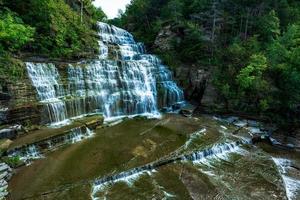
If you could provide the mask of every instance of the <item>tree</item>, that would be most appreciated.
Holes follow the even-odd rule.
[[[182,1],[178,0],[172,0],[168,2],[168,3],[164,8],[162,12],[162,14],[165,18],[169,18],[177,22],[183,17],[183,9],[184,3]]]
[[[270,87],[269,82],[265,79],[264,74],[268,68],[267,61],[266,57],[261,54],[257,54],[250,57],[250,63],[244,68],[242,68],[237,76],[237,81],[239,88],[239,96],[243,99],[248,100],[246,101],[250,104],[256,105],[255,106],[258,111],[263,111],[267,110],[270,106],[269,105],[270,98],[269,97],[269,93]]]
[[[263,78],[263,74],[266,70],[268,66],[267,65],[267,60],[265,56],[263,55],[252,55],[250,59],[250,64],[244,68],[241,69],[237,77],[237,80],[238,84],[242,90],[248,90],[255,91],[264,90],[265,88],[264,86],[266,85],[265,81]]]
[[[94,7],[91,0],[84,0],[84,7],[81,13],[80,0],[2,0],[5,7],[18,15],[22,19],[24,23],[29,25],[35,28],[36,32],[34,36],[34,42],[31,42],[29,46],[31,52],[46,56],[54,57],[83,58],[96,56],[98,52],[98,44],[96,34],[97,28],[96,21],[102,20],[105,15],[102,10]]]
[[[18,50],[24,46],[24,45],[33,40],[34,31],[36,31],[32,27],[25,25],[24,24],[20,18],[13,16],[13,14],[6,12],[7,13],[2,13],[0,16],[0,52],[2,48],[2,51],[7,50],[13,52]]]
[[[260,18],[260,22],[259,23],[260,29],[257,30],[259,31],[262,41],[265,42],[269,42],[278,38],[280,34],[280,22],[275,11],[273,10],[267,14]]]
[[[279,90],[279,91],[274,98],[280,99],[279,103],[279,107],[285,109],[294,109],[300,102],[300,47],[299,39],[300,37],[300,25],[291,25],[283,35],[277,40],[273,42],[268,49],[268,54],[270,61],[272,65],[272,76],[274,80],[275,85]]]

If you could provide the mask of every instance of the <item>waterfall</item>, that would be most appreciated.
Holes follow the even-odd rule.
[[[124,30],[104,23],[99,22],[99,54],[98,59],[92,60],[70,65],[63,68],[50,63],[26,63],[28,73],[34,87],[41,103],[44,107],[45,117],[44,121],[51,124],[57,124],[68,122],[69,119],[95,113],[102,113],[106,119],[114,117],[136,115],[159,116],[159,108],[168,107],[180,103],[184,101],[183,92],[172,80],[172,73],[162,63],[160,59],[153,55],[146,54],[144,44],[136,42],[131,34]]]
[[[50,122],[56,123],[65,121],[67,118],[66,110],[66,106],[64,102],[59,98],[64,96],[65,92],[60,81],[60,76],[56,68],[53,64],[39,63],[35,64],[31,63],[26,63],[27,68],[29,76],[32,82],[34,87],[35,87],[41,102],[45,104],[48,114]]]
[[[286,191],[286,193],[288,200],[294,200],[299,199],[296,197],[300,197],[297,195],[300,195],[300,180],[294,178],[290,176],[289,171],[290,170],[292,169],[292,160],[285,159],[281,158],[276,158],[272,157],[272,158],[278,169],[280,174],[281,174]]]
[[[76,128],[72,129],[70,134],[65,136],[64,141],[65,144],[69,143],[73,144],[81,141],[85,139],[93,137],[94,133],[89,129],[86,126],[86,130],[83,132],[81,127]]]

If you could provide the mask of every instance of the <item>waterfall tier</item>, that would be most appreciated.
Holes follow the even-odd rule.
[[[96,60],[70,65],[62,69],[51,63],[26,63],[28,73],[33,85],[36,89],[40,102],[44,105],[48,123],[60,123],[72,118],[93,113],[103,113],[106,118],[131,115],[159,115],[159,108],[172,106],[183,101],[183,91],[172,80],[172,74],[155,55],[145,54],[145,49],[142,43],[136,43],[132,35],[125,30],[99,22],[99,47],[100,51],[99,58]]]

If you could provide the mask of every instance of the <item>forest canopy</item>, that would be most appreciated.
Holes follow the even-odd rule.
[[[94,7],[91,0],[5,0],[0,0],[0,51],[5,54],[14,53],[14,54],[22,52],[43,55],[47,57],[78,58],[88,57],[98,52],[98,48],[96,34],[96,22],[102,20],[106,17],[103,11],[99,8]]]
[[[196,66],[210,72],[213,84],[227,110],[236,110],[257,115],[265,115],[284,121],[298,121],[300,109],[300,2],[296,0],[267,0],[263,1],[255,0],[138,0],[132,0],[124,13],[120,12],[120,16],[109,22],[124,28],[133,33],[137,40],[144,42],[150,51],[160,55],[164,62],[174,69],[179,66]],[[107,18],[102,10],[93,6],[93,0],[0,0],[0,70],[2,74],[14,74],[19,77],[21,69],[14,63],[14,59],[29,56],[35,56],[59,59],[76,59],[93,58],[98,54],[97,21],[102,21]],[[166,29],[173,34],[167,44],[170,48],[166,51],[156,47],[163,44],[155,44],[156,39],[161,31]]]
[[[134,34],[138,39],[143,41],[154,52],[160,54],[166,63],[174,68],[183,64],[187,66],[195,64],[201,68],[211,72],[214,85],[217,89],[228,110],[239,110],[243,112],[268,115],[273,119],[293,121],[299,119],[300,102],[300,2],[296,0],[268,0],[264,1],[254,0],[163,0],[133,0],[126,10],[119,18],[112,20],[112,23],[125,28]],[[176,35],[168,44],[171,48],[167,51],[162,51],[156,46],[155,41],[160,31],[167,28]]]

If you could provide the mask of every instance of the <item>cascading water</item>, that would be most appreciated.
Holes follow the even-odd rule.
[[[9,157],[17,157],[28,165],[32,162],[29,161],[34,160],[35,160],[43,158],[43,156],[40,152],[37,146],[33,144],[22,149],[14,151],[10,153],[9,152]]]
[[[220,159],[224,159],[229,153],[238,152],[241,145],[248,144],[248,141],[238,141],[234,142],[226,143],[216,145],[210,148],[198,151],[193,152],[189,154],[177,156],[165,159],[159,160],[155,162],[139,167],[113,175],[102,178],[95,180],[93,186],[91,196],[93,200],[99,199],[95,196],[102,190],[107,186],[112,185],[118,182],[125,182],[131,185],[131,182],[137,179],[141,176],[146,174],[150,175],[158,169],[159,167],[178,162],[184,162],[191,161],[195,163],[199,163],[204,162],[208,163],[207,159],[215,158]],[[207,130],[203,129],[192,134],[190,139],[197,137],[205,132]],[[188,144],[190,140],[188,140],[186,144]]]
[[[289,170],[293,169],[292,168],[292,161],[287,159],[278,158],[274,158],[274,156],[272,159],[278,168],[279,172],[280,172],[286,189],[286,193],[288,200],[294,200],[298,199],[299,196],[300,198],[300,180],[298,180],[289,176]]]
[[[66,110],[65,103],[61,99],[64,95],[64,90],[60,81],[60,77],[56,67],[52,64],[37,63],[37,64],[30,63],[26,63],[27,68],[29,76],[32,81],[34,87],[35,87],[41,102],[45,104],[48,114],[49,120],[54,123],[61,122],[66,120]]]
[[[61,73],[58,69],[54,64],[40,63],[26,63],[29,76],[37,92],[40,102],[45,105],[49,123],[60,123],[72,118],[93,113],[103,113],[106,118],[121,116],[136,115],[158,115],[159,108],[171,106],[178,103],[183,102],[183,92],[172,80],[172,74],[162,63],[157,57],[145,53],[145,49],[142,43],[136,43],[132,35],[125,30],[99,22],[99,35],[100,39],[99,43],[100,53],[97,60],[85,63],[84,66],[80,64],[70,65],[67,68],[67,73]]]

